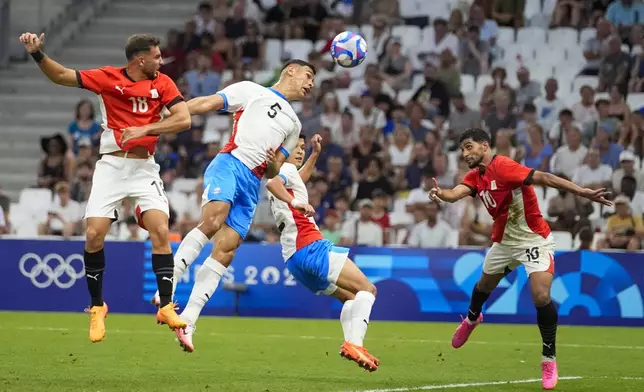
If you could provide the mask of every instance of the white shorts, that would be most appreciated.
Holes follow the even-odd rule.
[[[486,255],[483,266],[483,272],[490,275],[501,274],[513,269],[522,264],[524,265],[528,275],[534,272],[549,272],[554,274],[554,261],[555,243],[553,237],[550,236],[542,241],[521,247],[510,246],[499,243],[494,243]]]
[[[132,198],[136,207],[140,207],[141,212],[154,209],[162,211],[169,216],[169,205],[159,173],[160,168],[152,156],[148,160],[136,159],[131,159],[109,155],[103,155],[101,159],[96,163],[91,190],[86,209],[85,218],[104,217],[118,219],[117,209],[125,198]]]

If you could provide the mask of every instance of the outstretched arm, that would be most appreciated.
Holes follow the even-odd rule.
[[[464,184],[459,184],[453,188],[446,190],[439,187],[435,178],[433,178],[433,188],[429,192],[429,198],[436,202],[448,202],[453,203],[457,201],[462,199],[467,196],[476,196],[474,189]]]
[[[608,206],[612,205],[612,202],[607,200],[605,197],[609,195],[605,188],[593,189],[587,188],[583,188],[572,182],[549,173],[538,171],[533,172],[531,184],[536,185],[540,185],[559,189],[567,191],[571,193]]]
[[[42,52],[42,47],[45,35],[43,32],[40,36],[30,33],[24,33],[19,38],[27,51],[34,59],[38,64],[41,70],[53,83],[64,86],[73,87],[79,87],[79,84],[77,74],[75,70],[65,67],[53,60]]]
[[[191,123],[191,117],[186,103],[182,101],[175,104],[170,107],[170,116],[169,116],[158,122],[139,127],[130,127],[122,130],[122,133],[120,142],[124,144],[131,140],[146,136],[156,136],[166,134],[178,133],[190,129]]]
[[[217,93],[212,95],[194,98],[188,101],[187,104],[190,115],[198,115],[213,111],[226,110],[227,108],[226,101],[223,95]]]
[[[304,183],[308,182],[314,171],[316,163],[321,151],[321,136],[316,134],[311,140],[312,152],[310,156],[307,160],[305,164],[300,168],[299,173]]]

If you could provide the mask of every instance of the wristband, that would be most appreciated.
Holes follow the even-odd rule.
[[[36,63],[38,63],[42,62],[45,57],[45,55],[40,49],[39,51],[32,53],[30,53],[30,54]]]
[[[299,207],[301,203],[300,203],[295,199],[293,199],[290,203],[290,204],[293,208],[297,208]]]

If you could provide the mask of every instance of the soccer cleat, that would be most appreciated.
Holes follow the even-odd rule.
[[[463,319],[461,323],[454,333],[452,340],[452,344],[453,348],[459,348],[463,346],[468,340],[470,336],[473,331],[483,320],[483,314],[481,313],[478,318],[476,322],[471,322],[467,317]]]
[[[165,306],[159,309],[157,313],[157,324],[167,324],[170,329],[185,328],[188,324],[183,320],[180,317],[176,312],[177,306],[175,303],[170,303]]]
[[[542,361],[541,365],[542,373],[542,386],[544,390],[550,390],[554,389],[557,384],[558,380],[558,371],[556,361],[553,359],[547,359]]]
[[[192,324],[188,324],[185,328],[178,328],[174,330],[178,340],[179,344],[185,352],[192,353],[194,350],[194,345],[192,339],[194,333],[196,329],[196,326]]]
[[[372,372],[378,369],[379,364],[379,360],[370,354],[368,352],[365,348],[353,344],[347,341],[345,341],[341,347],[340,356],[344,358],[355,362],[362,368],[368,371]]]
[[[105,323],[104,319],[107,317],[108,309],[107,305],[104,301],[102,306],[93,306],[84,310],[85,312],[90,314],[90,322],[89,335],[90,341],[95,343],[100,342],[104,339],[105,335]]]

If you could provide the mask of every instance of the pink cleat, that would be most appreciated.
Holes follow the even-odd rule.
[[[178,340],[179,344],[185,352],[192,353],[194,350],[194,345],[192,341],[192,337],[196,328],[194,325],[189,323],[185,328],[178,328],[174,330]]]
[[[554,389],[557,384],[558,380],[558,373],[556,361],[553,359],[542,360],[541,366],[542,372],[542,386],[544,390],[550,390]]]
[[[483,318],[483,314],[481,313],[478,318],[476,322],[471,322],[467,317],[463,319],[461,323],[455,332],[452,339],[452,344],[453,348],[459,348],[463,346],[468,340],[471,334],[476,327],[482,322]]]

